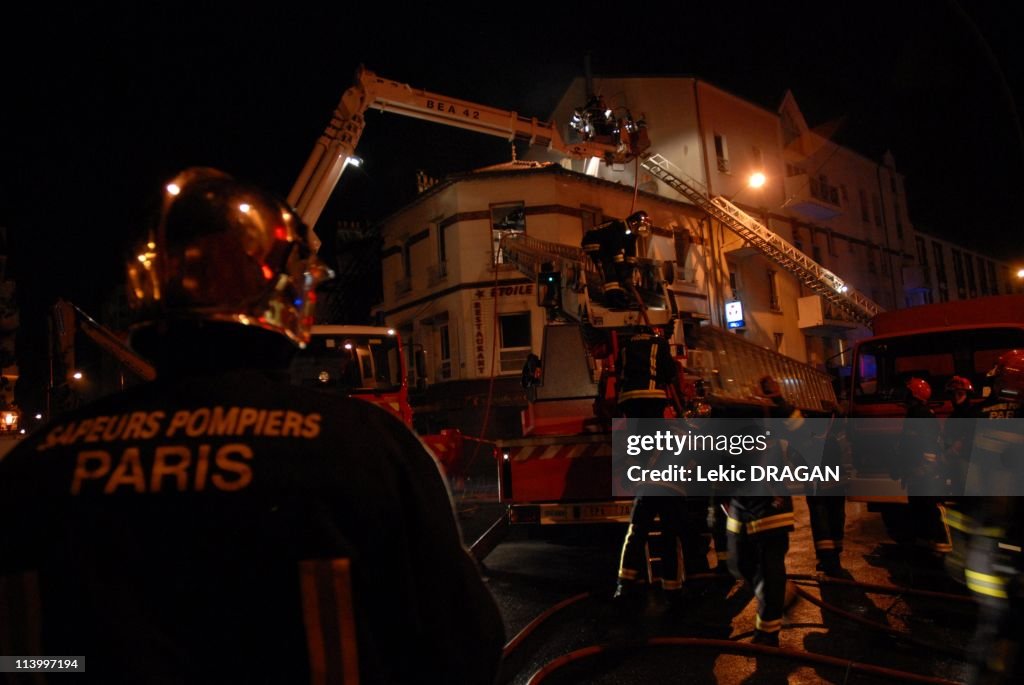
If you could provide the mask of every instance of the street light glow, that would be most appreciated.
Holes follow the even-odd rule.
[[[75,371],[72,375],[73,379],[77,380],[81,380],[83,376],[82,372],[78,371]]]
[[[1016,274],[1018,278],[1024,279],[1024,268],[1023,268],[1019,270],[1018,269],[1017,274]]]
[[[764,173],[760,172],[755,172],[749,177],[748,182],[749,187],[754,188],[760,188],[764,186],[766,182],[766,177]]]

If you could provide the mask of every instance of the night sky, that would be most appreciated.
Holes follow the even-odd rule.
[[[1024,260],[1018,199],[1024,192],[1024,146],[1018,114],[1024,110],[1024,56],[1020,38],[1024,10],[1016,2],[878,2],[874,3],[760,3],[760,8],[707,8],[711,3],[619,4],[614,8],[577,2],[556,13],[548,5],[494,4],[482,12],[399,11],[397,3],[374,15],[350,2],[257,9],[255,3],[222,10],[166,2],[102,9],[49,7],[6,18],[1,50],[5,97],[0,112],[0,224],[8,227],[9,274],[18,280],[26,350],[47,304],[60,294],[93,311],[121,282],[125,254],[148,224],[164,181],[185,166],[212,165],[285,195],[360,62],[383,76],[443,94],[546,118],[571,77],[582,74],[584,53],[590,52],[595,75],[695,75],[774,110],[787,89],[792,89],[811,126],[839,124],[835,139],[874,158],[890,148],[907,180],[910,216],[916,226],[1001,257]],[[347,172],[320,222],[323,227],[338,219],[372,220],[387,214],[415,195],[415,169],[438,176],[508,160],[510,147],[502,140],[372,111],[359,149],[366,167]],[[34,363],[24,359],[22,379],[32,376]]]

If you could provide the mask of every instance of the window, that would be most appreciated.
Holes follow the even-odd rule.
[[[434,230],[436,239],[435,241],[437,252],[437,263],[428,266],[428,286],[432,286],[439,283],[447,277],[446,243],[446,239],[445,235],[446,227],[439,223],[435,223]]]
[[[774,347],[775,351],[781,353],[782,349],[784,334],[780,332],[774,332],[773,335],[774,343]]]
[[[866,192],[862,189],[859,189],[859,198],[861,209],[861,217],[863,222],[866,223],[870,222],[869,214],[867,196]]]
[[[835,247],[835,240],[833,235],[830,230],[826,235],[827,246],[829,255],[837,258],[838,254]]]
[[[741,280],[738,275],[738,269],[736,264],[728,261],[726,266],[729,274],[729,282],[732,293],[732,298],[735,299],[738,297],[738,292],[740,289]]]
[[[873,274],[877,272],[876,252],[876,248],[869,244],[866,250],[867,260],[867,268],[868,272]],[[877,299],[876,297],[871,299]]]
[[[966,299],[965,275],[962,254],[959,250],[952,250],[954,274],[959,299]]]
[[[752,168],[756,171],[764,171],[763,167],[764,165],[762,152],[758,146],[751,146],[751,154]]]
[[[876,194],[872,194],[872,206],[874,222],[876,226],[881,227],[882,225],[882,207],[880,197]]]
[[[720,172],[729,173],[730,169],[729,164],[727,143],[723,134],[714,133],[714,143],[717,161],[717,167]]]
[[[403,277],[407,279],[411,278],[412,268],[411,250],[412,242],[407,240],[403,243],[402,250],[403,272]]]
[[[983,296],[990,294],[989,281],[986,269],[986,263],[979,255],[977,258],[977,269],[980,292]]]
[[[918,261],[920,265],[925,286],[928,290],[930,295],[931,283],[930,272],[928,256],[926,246],[923,238],[915,235],[915,243]]]
[[[402,277],[395,283],[396,295],[402,295],[411,292],[412,277],[411,279],[412,269],[411,248],[413,244],[411,240],[405,240],[402,244],[401,248],[402,272]]]
[[[890,272],[890,257],[884,251],[880,251],[881,275],[888,276]]]
[[[816,244],[812,244],[812,250],[813,260],[819,264],[823,264],[823,257],[821,247]]]
[[[898,238],[902,240],[903,238],[903,228],[901,216],[901,209],[898,201],[894,200],[893,208],[895,220],[895,225]]]
[[[996,278],[994,264],[993,262],[987,262],[986,264],[988,275],[988,280],[990,284],[991,293],[995,295],[999,294],[998,284]]]
[[[767,272],[768,290],[769,298],[769,309],[774,312],[780,312],[781,310],[777,279],[777,271],[769,269]]]
[[[451,366],[451,352],[449,326],[447,323],[439,327],[440,372],[442,379],[450,379],[452,375]]]
[[[527,311],[522,313],[504,314],[499,315],[500,349],[500,371],[504,373],[520,372],[531,349],[531,328],[530,315]]]
[[[841,183],[839,186],[839,192],[842,203],[844,206],[848,204],[849,200],[848,201],[848,196],[847,187]]]
[[[436,224],[435,226],[438,258],[438,262],[442,264],[446,262],[446,251],[445,226],[441,224]]]
[[[802,252],[804,251],[804,247],[800,230],[794,226],[793,229],[793,243],[796,248]]]
[[[500,248],[500,241],[503,234],[510,233],[525,233],[526,229],[525,216],[525,206],[523,202],[516,202],[491,206],[492,236],[492,246],[495,263],[504,263]]]
[[[947,275],[945,265],[943,248],[941,244],[933,241],[932,246],[940,299],[941,302],[947,302],[949,298]]]
[[[964,256],[965,264],[965,272],[967,283],[967,288],[969,297],[977,297],[977,286],[975,277],[974,260],[970,254]]]
[[[942,389],[953,375],[963,376],[971,380],[976,388],[982,387],[986,373],[1001,353],[1024,343],[1024,336],[1019,329],[1005,328],[985,328],[981,329],[925,333],[896,337],[873,343],[866,343],[860,348],[858,365],[853,371],[854,402],[861,404],[901,401],[905,395],[905,385],[908,377],[924,378],[933,388],[933,399],[946,399],[950,394]]]

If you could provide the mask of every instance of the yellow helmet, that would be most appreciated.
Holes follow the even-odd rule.
[[[310,244],[311,232],[288,205],[262,190],[239,182],[228,175],[210,168],[190,168],[166,184],[160,220],[155,232],[130,260],[127,269],[129,303],[138,311],[141,327],[171,321],[213,321],[252,326],[282,334],[298,345],[309,340],[316,299],[315,286],[331,274],[315,256]]]

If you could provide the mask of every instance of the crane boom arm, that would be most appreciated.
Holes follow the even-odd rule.
[[[354,84],[345,91],[327,127],[317,141],[288,198],[308,227],[314,226],[344,170],[352,161],[365,124],[364,113],[371,108],[513,140],[519,140],[563,153],[567,156],[582,159],[597,157],[611,163],[620,163],[634,158],[638,151],[624,145],[611,145],[594,141],[568,142],[563,139],[556,124],[522,116],[516,113],[445,96],[383,78],[360,66],[356,73]]]

